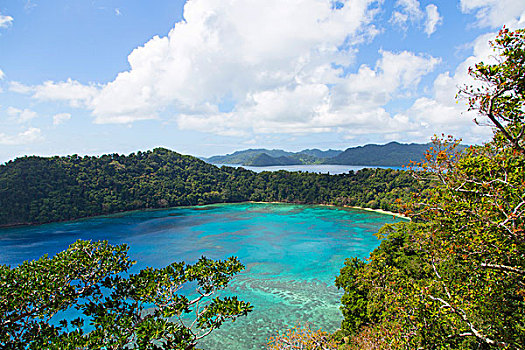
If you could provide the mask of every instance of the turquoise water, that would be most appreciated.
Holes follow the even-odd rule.
[[[133,271],[147,266],[162,267],[174,261],[194,262],[202,255],[216,259],[236,255],[247,268],[233,280],[228,291],[253,304],[256,309],[246,317],[226,325],[199,344],[205,349],[261,349],[274,332],[305,322],[328,331],[334,331],[339,327],[342,317],[339,310],[341,292],[334,287],[334,280],[345,259],[352,256],[365,257],[380,243],[373,234],[384,224],[400,220],[391,216],[368,211],[332,207],[279,204],[242,203],[135,212],[63,223],[0,230],[0,264],[15,265],[25,260],[38,258],[44,254],[52,255],[65,249],[77,239],[107,240],[115,244],[126,243],[130,245],[130,256],[137,261]]]

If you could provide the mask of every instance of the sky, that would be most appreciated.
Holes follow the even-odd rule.
[[[525,0],[223,0],[46,0],[0,0],[0,164],[24,155],[98,155],[108,153],[129,153],[163,146],[186,155],[209,156],[250,148],[273,148],[297,151],[307,148],[342,149],[372,143],[383,144],[391,141],[426,143],[436,134],[451,134],[469,144],[478,144],[490,139],[491,128],[475,125],[473,112],[467,112],[466,101],[456,98],[457,88],[473,83],[466,71],[477,62],[495,60],[494,53],[488,43],[503,25],[513,29],[525,27]]]

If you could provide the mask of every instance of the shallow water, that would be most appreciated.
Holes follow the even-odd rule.
[[[44,254],[52,255],[65,249],[77,239],[107,240],[114,244],[126,243],[130,245],[129,255],[137,262],[132,271],[148,266],[161,267],[175,261],[195,262],[202,255],[216,259],[237,255],[247,269],[235,278],[227,292],[253,304],[256,309],[246,317],[225,325],[199,344],[203,349],[262,349],[268,338],[276,332],[305,322],[328,331],[336,331],[342,319],[339,307],[341,292],[334,287],[334,280],[347,256],[365,257],[380,244],[374,234],[384,224],[401,220],[391,216],[368,211],[333,207],[280,204],[239,203],[150,211],[141,211],[64,223],[5,229],[0,230],[0,264],[15,265],[25,260],[38,258]]]

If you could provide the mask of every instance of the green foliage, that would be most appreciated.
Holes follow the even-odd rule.
[[[493,122],[495,133],[493,140],[484,146],[472,147],[462,154],[456,151],[458,142],[451,137],[436,141],[427,153],[426,162],[419,165],[425,170],[414,174],[434,183],[423,196],[415,196],[406,209],[413,222],[384,227],[382,232],[384,239],[379,248],[371,254],[368,264],[349,259],[338,278],[338,285],[346,291],[343,299],[344,331],[354,339],[355,349],[372,342],[377,349],[523,349],[525,345],[525,238],[524,218],[525,210],[525,156],[522,146],[524,141],[523,126],[525,96],[523,92],[525,31],[510,32],[504,28],[493,45],[501,56],[497,65],[478,64],[470,73],[484,84],[482,88],[465,88],[471,95],[470,105]],[[359,302],[363,309],[356,309],[352,302]]]
[[[296,203],[348,205],[397,210],[396,199],[408,198],[411,192],[423,187],[406,172],[387,169],[364,169],[358,172],[332,176],[320,174],[281,171],[257,173],[240,168],[223,167],[219,168],[190,156],[184,156],[165,149],[159,148],[152,151],[140,152],[126,156],[115,154],[98,157],[81,157],[75,156],[46,158],[38,157],[24,157],[0,166],[0,225],[10,225],[53,222],[131,210],[242,201],[276,201]]]
[[[370,327],[376,327],[375,332],[380,328],[383,337],[389,334],[391,343],[397,343],[399,335],[395,331],[399,327],[392,320],[399,322],[404,319],[410,326],[415,318],[414,306],[406,303],[420,282],[430,276],[430,271],[423,261],[423,254],[409,241],[415,230],[422,230],[421,224],[411,222],[392,225],[387,225],[380,231],[379,235],[384,238],[379,248],[372,253],[367,264],[355,258],[346,260],[345,264],[336,280],[336,286],[344,290],[341,309],[344,317],[342,328],[345,333],[353,337]]]
[[[367,290],[362,289],[358,279],[359,275],[365,267],[365,263],[357,258],[346,258],[344,265],[336,279],[335,282],[336,287],[344,289],[345,293],[341,300],[342,305],[341,309],[344,319],[342,322],[342,328],[353,334],[357,332],[363,325],[370,323],[372,317],[369,316],[367,308],[368,299],[367,298]]]
[[[243,165],[250,166],[262,166],[260,167],[266,166],[289,165],[293,165],[304,164],[298,158],[290,156],[286,156],[272,157],[265,153],[261,153],[246,161]]]
[[[424,155],[429,144],[401,144],[397,142],[391,142],[384,145],[379,145],[371,144],[359,147],[349,148],[340,154],[333,158],[325,160],[325,163],[332,164],[364,165],[381,166],[401,166],[406,165],[411,161],[420,161]]]
[[[206,159],[209,162],[215,164],[233,164],[246,165],[250,162],[256,157],[264,153],[270,157],[274,158],[283,157],[287,157],[292,155],[295,153],[277,149],[268,150],[270,149],[245,149],[247,150],[237,151],[231,154],[213,156]]]
[[[284,165],[311,164],[318,164],[323,163],[323,160],[334,157],[343,151],[333,150],[322,151],[318,149],[308,149],[298,152],[291,152],[274,149],[270,150],[266,149],[246,149],[248,150],[237,151],[231,154],[214,156],[207,159],[208,162],[215,164],[237,164],[247,166],[261,166]]]
[[[339,342],[328,333],[321,330],[313,330],[309,324],[302,325],[298,324],[298,325],[281,333],[275,337],[271,337],[268,342],[266,348],[268,350],[316,350],[320,349],[325,350],[335,350],[339,349]]]
[[[5,349],[116,349],[129,348],[152,349],[193,349],[198,340],[220,327],[225,321],[247,315],[253,308],[250,304],[239,300],[235,297],[211,297],[218,291],[225,288],[234,275],[245,268],[234,256],[221,262],[202,257],[196,264],[174,263],[162,269],[147,268],[136,274],[125,274],[134,263],[128,258],[126,245],[112,246],[105,242],[78,241],[52,258],[45,256],[35,261],[25,262],[14,268],[4,265],[0,266],[0,348]],[[82,316],[72,320],[62,319],[61,311],[76,309]],[[178,292],[187,284],[197,286],[193,297]],[[90,331],[85,331],[84,324],[89,321]]]
[[[521,29],[513,32],[504,27],[491,45],[496,53],[497,64],[486,64],[482,62],[476,64],[475,68],[469,68],[469,74],[480,82],[482,86],[468,86],[460,89],[460,95],[468,98],[469,110],[476,110],[483,116],[489,119],[498,132],[500,140],[507,142],[516,150],[524,151],[523,136],[525,132],[523,116],[525,105],[525,30]]]

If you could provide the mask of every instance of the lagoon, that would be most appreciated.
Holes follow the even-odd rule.
[[[195,262],[202,255],[216,259],[223,259],[233,255],[238,256],[247,269],[234,279],[227,293],[238,295],[240,299],[251,302],[255,308],[248,316],[231,324],[227,324],[200,343],[203,349],[262,349],[269,336],[299,323],[309,322],[313,327],[332,332],[339,328],[342,318],[339,308],[341,293],[334,285],[334,280],[343,264],[345,258],[355,256],[363,258],[379,245],[379,241],[374,235],[383,224],[403,220],[389,215],[362,210],[324,206],[256,203],[240,203],[131,212],[62,223],[4,229],[0,229],[0,264],[16,265],[25,260],[38,258],[44,254],[52,255],[67,248],[69,244],[78,239],[107,240],[114,244],[130,244],[129,256],[137,262],[132,272],[147,266],[161,267],[175,261]]]

